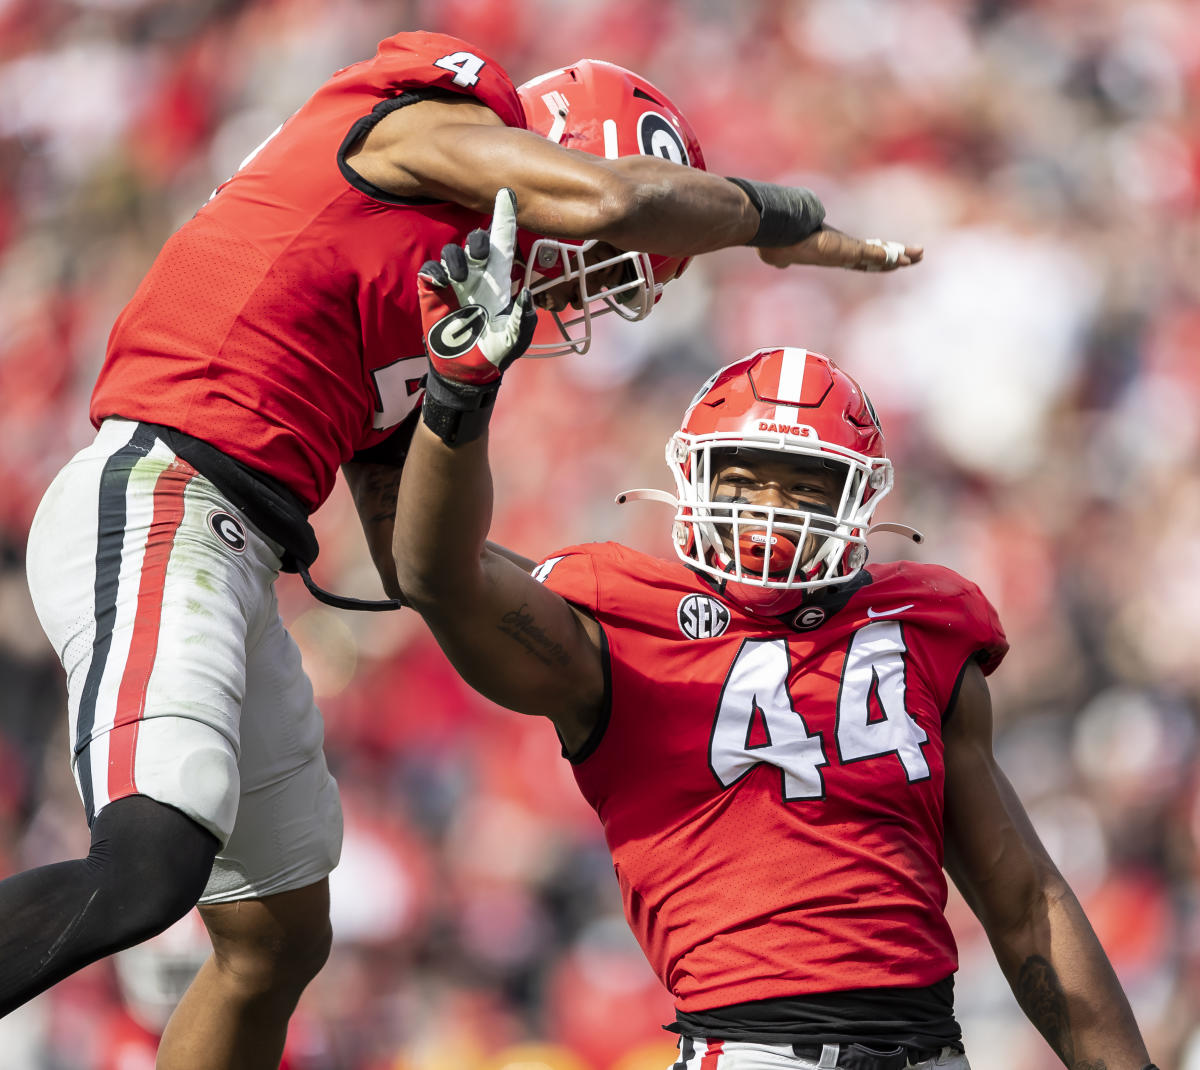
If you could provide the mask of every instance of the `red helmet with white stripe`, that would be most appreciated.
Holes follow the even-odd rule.
[[[874,510],[893,485],[893,471],[874,409],[857,383],[825,356],[797,348],[764,348],[718,371],[698,392],[685,414],[681,428],[667,444],[667,461],[677,484],[678,503],[672,542],[687,565],[720,581],[728,599],[753,612],[776,615],[798,608],[808,590],[846,583],[858,573],[866,561],[866,535]],[[714,500],[715,474],[731,450],[775,453],[799,465],[817,465],[836,474],[840,488],[836,507],[829,513]]]
[[[637,74],[612,63],[587,59],[536,77],[518,88],[529,129],[560,145],[610,159],[633,155],[656,155],[680,164],[706,169],[698,139],[684,116],[658,88]],[[579,283],[581,311],[576,318],[565,321],[556,312],[554,316],[563,340],[529,346],[528,354],[546,356],[570,352],[584,353],[590,344],[592,317],[611,311],[630,321],[645,318],[661,295],[664,284],[682,273],[690,259],[625,250],[600,257],[595,240],[577,243],[550,239],[519,231],[518,244],[526,265],[525,283],[535,295],[563,282]],[[620,267],[620,280],[601,288],[593,284],[596,278],[611,274]]]

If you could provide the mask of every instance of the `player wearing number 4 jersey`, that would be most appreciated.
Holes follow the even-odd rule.
[[[322,754],[322,723],[294,643],[280,622],[272,585],[281,567],[305,571],[318,550],[307,516],[324,502],[343,468],[387,594],[400,598],[390,552],[398,475],[422,396],[425,360],[416,272],[447,247],[447,278],[465,279],[464,237],[487,222],[502,187],[517,197],[505,274],[488,280],[500,314],[516,282],[528,290],[518,335],[528,345],[536,307],[545,310],[553,339],[534,343],[544,351],[587,349],[594,316],[606,311],[641,320],[695,253],[753,244],[767,262],[889,270],[920,259],[917,247],[853,238],[824,224],[821,202],[811,191],[707,174],[694,131],[660,89],[624,68],[586,59],[517,88],[495,60],[453,36],[412,32],[385,39],[374,57],[333,74],[167,242],[114,327],[90,409],[99,436],[56,477],[32,526],[28,555],[29,584],[40,617],[67,670],[73,767],[93,835],[90,856],[24,873],[0,883],[0,1015],[92,960],[164,930],[198,901],[215,948],[167,1029],[158,1058],[159,1070],[254,1070],[277,1065],[289,1014],[329,950],[327,875],[339,856],[341,820],[337,791]],[[486,323],[447,323],[436,339],[469,350]]]
[[[579,545],[552,555],[529,575],[485,548],[491,497],[484,419],[456,419],[480,369],[502,368],[521,351],[518,339],[485,355],[451,362],[430,347],[430,399],[402,477],[394,548],[401,583],[466,681],[500,704],[553,721],[582,792],[602,820],[629,924],[677,1007],[678,1070],[889,1070],[967,1066],[953,1007],[954,941],[944,915],[947,869],[983,923],[1020,1004],[1071,1070],[1141,1070],[1149,1059],[1123,993],[1075,898],[1044,851],[991,753],[991,715],[985,678],[1003,658],[1007,645],[994,610],[974,585],[943,567],[909,563],[866,565],[873,511],[891,487],[892,473],[874,411],[857,385],[826,358],[797,349],[762,350],[719,371],[700,391],[666,450],[678,493],[635,492],[672,503],[678,560],[663,561],[615,544]],[[447,290],[433,270],[422,285],[430,295]],[[427,324],[442,322],[431,298]]]

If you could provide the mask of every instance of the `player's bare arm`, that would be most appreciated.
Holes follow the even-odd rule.
[[[342,468],[364,531],[370,554],[388,597],[405,601],[405,596],[397,578],[392,549],[393,533],[401,468],[391,464],[351,461],[344,464]],[[489,549],[528,573],[535,567],[536,562],[516,552],[489,542]]]
[[[401,469],[395,465],[352,461],[343,464],[342,469],[362,525],[372,560],[381,578],[385,592],[390,598],[403,599],[403,593],[398,581],[391,552],[392,536]]]
[[[517,194],[519,224],[537,233],[577,240],[597,238],[617,246],[678,255],[698,253],[750,241],[757,227],[757,216],[746,195],[731,183],[702,171],[682,168],[658,158],[639,157],[616,161],[564,149],[529,131],[509,128],[486,105],[465,101],[424,101],[391,113],[371,131],[361,151],[348,159],[365,177],[397,195],[434,196],[458,202],[484,213],[489,212],[498,186],[509,186]]]
[[[999,963],[1023,1011],[1070,1070],[1140,1070],[1151,1062],[1121,986],[1075,895],[1042,846],[1015,792],[992,756],[992,706],[982,671],[973,663],[966,669],[957,699],[945,726],[946,868],[985,928]]]
[[[431,196],[451,200],[486,213],[499,186],[509,186],[518,196],[520,225],[537,233],[567,239],[601,239],[618,248],[677,256],[686,256],[754,242],[762,218],[746,192],[726,179],[653,156],[626,156],[613,160],[562,148],[531,132],[508,127],[487,106],[467,100],[429,100],[393,112],[379,122],[347,160],[364,178],[399,196]],[[824,226],[798,243],[762,250],[759,256],[772,265],[806,264],[888,271],[920,261],[923,252],[918,246],[868,242]]]
[[[604,686],[599,625],[485,543],[492,512],[492,484],[485,437],[451,448],[423,424],[417,428],[401,480],[393,549],[400,584],[465,682],[492,700],[521,713],[546,716],[553,721],[570,753],[582,747],[600,715]]]

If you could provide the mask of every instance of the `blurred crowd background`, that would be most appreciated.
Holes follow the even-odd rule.
[[[652,78],[691,119],[714,172],[808,184],[823,194],[831,222],[855,233],[924,243],[926,263],[894,276],[764,267],[748,249],[698,259],[646,323],[604,327],[588,356],[515,365],[494,423],[498,541],[539,557],[571,542],[613,538],[669,554],[665,507],[612,503],[623,488],[668,485],[660,451],[696,387],[713,369],[762,345],[795,344],[828,353],[864,382],[880,412],[899,483],[880,515],[924,529],[924,547],[880,536],[875,559],[915,554],[973,577],[999,608],[1013,651],[993,681],[1001,761],[1089,912],[1163,1070],[1200,1070],[1199,754],[1200,639],[1200,14],[1192,0],[391,0],[0,0],[0,874],[87,852],[86,830],[68,767],[61,673],[29,607],[22,565],[27,529],[40,495],[60,465],[92,436],[85,409],[110,325],[167,235],[334,69],[370,54],[381,37],[410,28],[462,35],[502,62],[517,81],[585,56],[615,60]],[[296,1015],[285,1066],[298,1070],[663,1070],[672,1060],[666,998],[627,933],[597,820],[579,799],[550,727],[489,706],[458,682],[414,614],[349,614],[323,608],[285,576],[280,597],[318,691],[347,817],[346,851],[333,879],[336,950]],[[13,1070],[149,1070],[160,1017],[204,948],[193,919],[146,947],[89,969],[0,1023],[0,1066]],[[1057,1065],[1015,1004],[969,911],[953,896],[950,909],[961,944],[958,1008],[975,1070]],[[341,489],[319,516],[318,581],[346,593],[379,593],[348,496]]]

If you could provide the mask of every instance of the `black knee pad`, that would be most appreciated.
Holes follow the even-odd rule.
[[[109,803],[93,821],[90,852],[85,861],[97,887],[97,897],[123,942],[137,942],[162,931],[189,911],[196,903],[207,882],[219,844],[214,835],[176,809],[144,796],[131,796]]]

